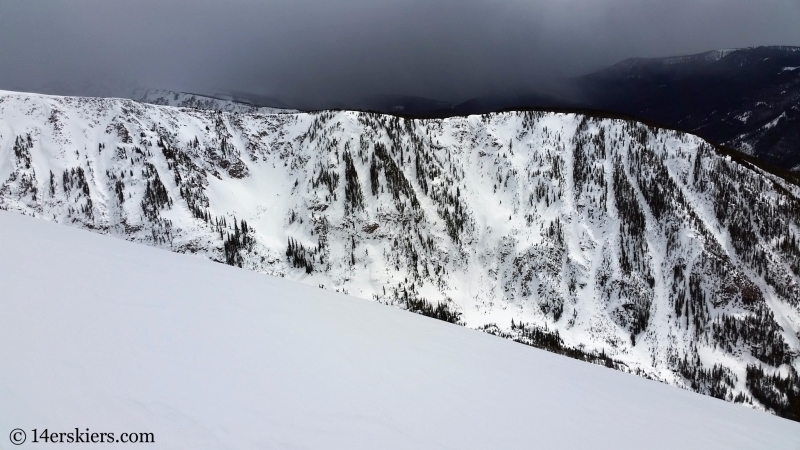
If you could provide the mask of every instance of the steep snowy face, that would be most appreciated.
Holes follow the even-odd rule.
[[[244,114],[149,105],[126,100],[52,97],[5,92],[0,97],[0,207],[242,267],[405,308],[585,360],[589,360],[798,419],[800,330],[800,189],[779,178],[720,156],[700,138],[633,122],[554,113],[506,113],[439,120],[410,120],[359,112]]]

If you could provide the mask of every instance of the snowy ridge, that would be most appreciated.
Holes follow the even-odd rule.
[[[248,114],[166,107],[115,99],[55,97],[5,92],[0,97],[0,207],[183,253],[187,253],[416,311],[547,349],[794,418],[800,387],[797,373],[800,348],[800,189],[778,178],[718,156],[709,145],[697,137],[626,121],[551,113],[506,113],[439,120],[410,120],[359,112]]]
[[[658,58],[651,59],[659,62],[664,65],[681,64],[696,61],[701,61],[712,62],[717,61],[740,49],[720,49],[702,53],[695,55]]]
[[[684,64],[696,62],[707,62],[709,63],[718,61],[737,51],[754,49],[758,47],[748,47],[746,48],[739,48],[719,49],[691,55],[687,55],[664,57],[647,58],[643,57],[636,57],[627,59],[613,66],[629,69],[640,64],[650,64],[671,65]],[[774,49],[791,52],[800,51],[800,47],[775,46],[761,47],[760,48]]]
[[[139,92],[134,96],[134,99],[143,103],[147,103],[157,105],[190,108],[233,113],[266,114],[295,113],[295,110],[266,107],[262,107],[240,102],[196,94],[152,89]]]
[[[629,58],[618,63],[610,68],[620,68],[624,70],[629,70],[640,65],[671,65],[684,64],[696,62],[715,62],[741,49],[719,49],[697,54],[665,57],[637,57]]]
[[[800,139],[800,72],[785,69],[800,66],[800,48],[788,47],[755,47],[734,50],[722,50],[672,58],[634,58],[576,79],[574,89],[581,92],[581,103],[596,109],[628,114],[646,121],[696,134],[713,143],[737,149],[783,170],[791,170],[800,164],[800,155],[797,151],[797,143]],[[676,108],[674,92],[696,92],[693,96],[680,103],[680,108]],[[769,125],[783,114],[783,118],[777,124]]]

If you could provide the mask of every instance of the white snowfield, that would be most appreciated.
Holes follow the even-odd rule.
[[[505,449],[516,448],[579,449],[800,449],[800,424],[621,372],[559,356],[475,331],[371,302],[265,275],[0,211],[0,287],[2,291],[0,326],[0,418],[3,438],[0,449],[33,447],[31,430],[111,432],[153,432],[156,449]],[[6,438],[13,428],[27,430],[28,442],[13,448]],[[80,444],[74,448],[110,448],[99,444]]]

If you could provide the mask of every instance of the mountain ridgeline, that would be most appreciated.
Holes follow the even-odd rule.
[[[512,110],[569,108],[595,114],[622,114],[653,124],[696,134],[712,143],[727,146],[748,154],[774,167],[797,174],[800,168],[800,47],[772,46],[711,51],[698,54],[660,58],[630,58],[602,70],[579,77],[555,80],[545,83],[543,88],[526,93],[493,95],[475,98],[458,104],[449,104],[411,97],[389,97],[382,101],[367,102],[365,106],[355,102],[354,107],[401,114],[411,118],[447,117]]]
[[[273,275],[399,307],[579,359],[586,360],[800,420],[800,188],[762,169],[718,153],[713,146],[696,136],[622,120],[563,113],[510,112],[443,119],[406,119],[378,114],[348,111],[235,113],[142,104],[130,100],[56,97],[5,92],[0,97],[0,208]]]
[[[666,126],[695,133],[712,142],[726,145],[747,153],[775,166],[796,172],[800,171],[800,53],[800,47],[758,47],[712,51],[695,55],[665,58],[631,58],[608,68],[573,80],[574,88],[581,103],[589,107],[629,114]]]

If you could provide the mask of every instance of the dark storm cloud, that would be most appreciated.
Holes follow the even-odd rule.
[[[796,0],[401,0],[310,1],[304,0],[238,1],[139,0],[4,0],[0,5],[0,88],[70,94],[125,95],[130,86],[210,93],[238,91],[271,96],[302,106],[318,106],[339,100],[349,102],[374,94],[416,95],[453,101],[491,93],[531,91],[549,78],[588,72],[631,56],[658,56],[693,53],[712,49],[774,44],[800,45],[800,6]]]

